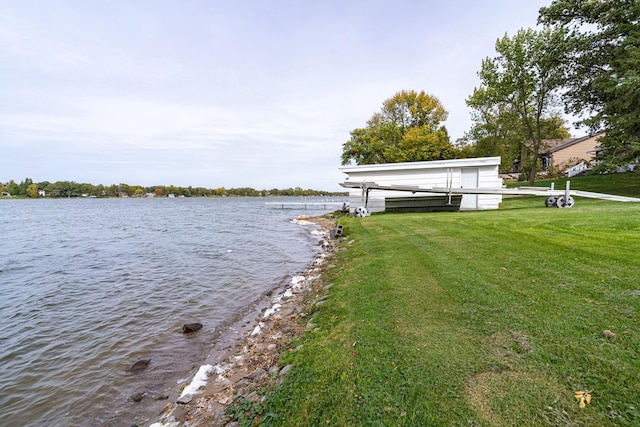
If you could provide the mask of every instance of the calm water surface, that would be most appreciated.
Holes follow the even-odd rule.
[[[263,198],[196,198],[172,199],[143,199],[0,200],[0,291],[0,424],[27,426],[94,426],[121,425],[122,419],[131,419],[129,425],[147,417],[128,397],[138,389],[161,391],[189,378],[202,362],[216,330],[254,300],[308,266],[317,250],[317,239],[310,235],[310,229],[289,221],[301,213],[321,213],[268,207]],[[128,366],[140,358],[152,358],[151,366],[141,375],[127,373]],[[196,321],[205,324],[202,332],[188,337],[181,333],[182,324]]]

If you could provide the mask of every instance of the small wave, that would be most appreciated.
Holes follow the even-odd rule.
[[[308,239],[309,233],[304,222],[290,223],[291,211],[265,210],[262,200],[186,199],[177,203],[173,200],[115,200],[43,200],[34,211],[22,209],[20,203],[0,212],[0,221],[7,216],[23,224],[37,221],[38,227],[13,227],[3,235],[3,251],[10,254],[0,268],[0,279],[3,284],[3,301],[0,305],[0,337],[4,340],[0,355],[2,360],[0,410],[3,420],[10,414],[15,425],[87,425],[86,413],[92,413],[92,424],[120,424],[140,417],[136,414],[144,410],[144,403],[129,407],[121,404],[139,387],[172,388],[178,379],[190,376],[191,367],[203,360],[217,327],[235,316],[263,294],[297,272],[304,271],[314,254],[316,241]],[[148,371],[127,376],[124,369],[138,356],[153,359]],[[179,329],[187,320],[204,322],[205,328],[195,336],[185,337]],[[121,413],[113,414],[113,406],[123,408]]]

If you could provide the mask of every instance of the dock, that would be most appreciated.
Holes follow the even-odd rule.
[[[277,208],[284,209],[301,209],[305,210],[310,209],[319,209],[326,210],[335,207],[336,210],[340,209],[343,205],[349,205],[348,201],[313,201],[315,202],[300,201],[294,202],[289,201],[285,202],[266,202],[266,204]]]

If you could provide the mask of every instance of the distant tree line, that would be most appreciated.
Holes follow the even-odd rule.
[[[0,195],[5,195],[34,198],[42,197],[53,198],[94,197],[104,198],[111,197],[225,197],[257,197],[280,196],[339,196],[347,194],[343,192],[333,192],[304,189],[300,187],[281,189],[276,188],[259,190],[250,187],[234,188],[228,188],[221,187],[215,188],[167,186],[160,185],[156,186],[142,186],[130,185],[123,183],[106,186],[101,184],[96,185],[71,181],[62,181],[52,182],[44,181],[36,183],[30,178],[26,178],[18,184],[13,179],[6,183],[0,182]]]

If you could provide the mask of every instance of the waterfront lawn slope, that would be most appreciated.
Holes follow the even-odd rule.
[[[554,179],[550,180],[539,180],[535,182],[535,186],[550,188],[552,182],[557,190],[564,190],[566,186],[566,181],[570,181],[570,189],[619,195],[633,197],[640,197],[640,172],[627,173],[618,173],[602,175],[590,175],[579,177]],[[506,181],[506,186],[510,188],[523,186],[528,184],[518,181]]]
[[[541,198],[506,199],[500,211],[374,215],[365,219],[343,218],[346,251],[338,251],[325,279],[332,284],[329,301],[309,313],[310,328],[291,348],[303,347],[286,353],[285,362],[295,365],[286,378],[250,416],[266,425],[487,426],[538,425],[570,426],[587,425],[640,425],[640,363],[640,205],[580,199],[573,209],[544,208]],[[582,410],[573,392],[587,389],[593,400]],[[602,334],[607,329],[616,335],[615,339]]]

